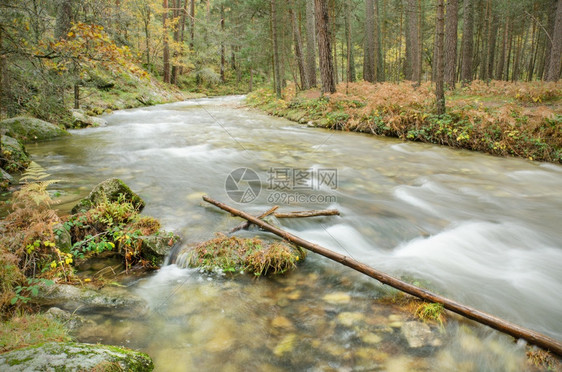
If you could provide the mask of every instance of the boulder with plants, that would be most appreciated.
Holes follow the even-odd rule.
[[[67,131],[51,123],[38,119],[29,117],[25,117],[16,117],[0,121],[0,130],[8,136],[15,138],[22,141],[34,141],[51,139],[57,137],[70,135]]]

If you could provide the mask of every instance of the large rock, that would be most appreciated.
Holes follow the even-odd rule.
[[[107,121],[101,118],[93,117],[86,115],[83,110],[77,109],[72,110],[72,121],[73,127],[78,128],[105,126],[107,125]]]
[[[122,181],[116,178],[112,178],[106,180],[95,186],[87,197],[79,201],[77,205],[71,210],[72,214],[75,214],[81,211],[86,211],[102,202],[107,198],[108,201],[117,201],[120,195],[123,195],[124,199],[131,202],[139,212],[144,208],[145,202]]]
[[[55,125],[39,119],[26,117],[16,117],[0,121],[0,130],[7,135],[22,141],[31,141],[51,139],[52,138],[69,135],[69,134],[66,130],[62,129]]]
[[[50,342],[16,350],[0,355],[0,370],[5,371],[104,371],[108,370],[131,371],[152,371],[154,367],[153,362],[147,354],[127,349],[111,346],[68,342],[64,343]]]
[[[8,185],[16,183],[13,177],[1,168],[0,169],[0,189],[3,187],[8,187]]]
[[[80,328],[86,325],[92,325],[96,324],[91,320],[87,320],[83,317],[74,313],[69,312],[61,309],[57,307],[52,307],[44,314],[50,318],[56,320],[64,324],[65,328],[71,331],[75,331]]]
[[[144,308],[146,304],[142,299],[121,288],[105,287],[100,290],[96,290],[65,284],[53,284],[51,285],[40,285],[38,294],[32,299],[39,304],[46,305],[58,306],[65,309],[74,310],[79,307],[83,309],[84,307],[103,308],[111,308],[134,307],[138,309]]]
[[[25,170],[29,163],[28,153],[22,144],[16,139],[7,135],[1,135],[1,146],[3,154],[2,155],[5,160],[4,168],[7,172],[12,173]]]

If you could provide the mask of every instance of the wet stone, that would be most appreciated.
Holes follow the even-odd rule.
[[[334,292],[329,294],[328,294],[323,297],[323,300],[331,304],[345,304],[350,302],[352,297],[348,294],[344,292]]]
[[[439,346],[442,344],[441,340],[437,338],[428,325],[424,323],[415,321],[405,322],[401,329],[402,334],[406,340],[410,348],[419,348],[429,346]]]
[[[337,319],[338,323],[349,327],[353,326],[353,325],[361,322],[365,318],[364,314],[356,312],[344,312],[339,314],[338,313]]]

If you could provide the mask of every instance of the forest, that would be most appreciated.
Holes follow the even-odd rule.
[[[79,347],[86,356],[78,370],[178,370],[170,361],[219,370],[232,358],[232,370],[416,370],[417,366],[447,370],[553,370],[561,367],[560,318],[556,301],[562,285],[560,270],[559,194],[562,141],[562,0],[0,0],[0,369],[24,359],[41,361],[30,346],[46,342],[39,353],[71,356]],[[465,308],[431,290],[492,313],[530,329],[529,345],[450,315],[451,308]],[[380,265],[397,276],[401,286],[426,295],[416,299],[318,261],[316,240],[338,251],[334,260],[352,268]],[[244,209],[262,215],[248,222],[236,227],[230,215],[210,211],[201,200],[229,211],[208,194],[231,198],[251,169],[260,186]],[[334,205],[308,202],[283,206],[267,204],[283,193],[265,185],[274,172],[289,174],[304,196],[326,196]],[[311,240],[267,240],[265,231],[251,230],[270,218]],[[320,184],[321,170],[329,170],[334,184]],[[93,366],[94,354],[110,358]],[[310,258],[299,241],[314,247]],[[296,172],[309,180],[294,181]],[[142,213],[145,207],[158,218]]]

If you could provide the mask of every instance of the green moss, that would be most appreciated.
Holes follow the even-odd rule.
[[[4,352],[35,344],[54,341],[65,341],[70,340],[70,336],[62,323],[57,320],[42,314],[28,315],[16,316],[0,325],[0,352]]]

